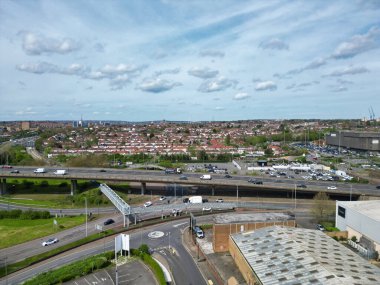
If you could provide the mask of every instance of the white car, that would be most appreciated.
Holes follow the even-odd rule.
[[[153,202],[149,201],[144,203],[144,207],[148,207],[152,205],[152,203]]]
[[[330,190],[335,190],[338,188],[335,186],[328,186],[327,189]]]
[[[202,211],[210,211],[213,209],[210,207],[204,207],[203,206]]]
[[[166,197],[164,196],[162,196],[158,199],[161,201],[166,200]]]
[[[52,239],[48,239],[47,241],[42,242],[42,246],[46,246],[51,245],[58,242],[58,239],[56,238],[50,238]]]

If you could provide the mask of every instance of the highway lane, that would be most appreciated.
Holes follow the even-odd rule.
[[[233,175],[232,178],[225,178],[224,175],[216,174],[212,174],[212,180],[199,180],[201,174],[197,173],[185,173],[189,180],[179,180],[180,175],[172,174],[165,174],[164,171],[140,170],[116,169],[102,169],[106,172],[101,172],[100,168],[62,168],[68,170],[68,175],[54,175],[53,171],[60,168],[56,167],[46,167],[47,173],[43,174],[33,174],[34,167],[16,167],[21,172],[18,174],[11,174],[9,169],[1,169],[0,176],[5,177],[35,177],[48,179],[52,178],[67,179],[76,179],[101,180],[112,180],[171,184],[175,183],[180,184],[212,186],[210,185],[230,186],[234,186],[238,185],[244,187],[249,187],[253,189],[263,187],[277,189],[291,189],[301,184],[306,185],[309,191],[326,191],[332,193],[338,194],[342,193],[359,195],[363,194],[368,195],[380,196],[380,190],[374,185],[329,181],[318,181],[298,179],[292,179],[273,177],[268,177],[256,176],[255,178],[263,181],[264,185],[255,185],[247,181],[254,176]],[[338,188],[335,190],[330,190],[326,188],[333,185]]]
[[[153,226],[148,229],[141,231],[135,230],[129,233],[131,237],[131,247],[136,248],[143,243],[148,244],[149,247],[156,250],[161,250],[169,246],[168,232],[170,232],[170,237],[171,245],[178,253],[177,257],[173,256],[168,260],[175,260],[175,263],[171,263],[176,284],[197,284],[204,285],[206,283],[191,257],[181,243],[181,230],[188,225],[186,220],[179,221],[168,222],[164,224]],[[98,254],[106,250],[112,250],[114,246],[114,237],[108,237],[103,239],[59,255],[41,263],[29,267],[23,270],[13,273],[5,278],[0,279],[1,284],[19,284],[35,275],[77,260],[80,260],[92,255]],[[153,240],[148,237],[148,232],[155,231],[161,231],[166,234],[164,238]],[[181,227],[175,226],[179,224],[183,223]]]

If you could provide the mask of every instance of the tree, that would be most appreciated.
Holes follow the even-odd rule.
[[[225,145],[230,146],[231,144],[231,137],[229,133],[225,138],[225,142],[224,140],[225,144]]]
[[[335,210],[335,206],[334,201],[330,200],[328,195],[324,192],[319,192],[314,196],[312,205],[311,212],[315,219],[320,222],[321,221],[328,219],[330,216],[334,214]]]

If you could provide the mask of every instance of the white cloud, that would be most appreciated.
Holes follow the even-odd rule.
[[[178,74],[180,72],[180,68],[174,68],[172,69],[166,69],[157,71],[153,74],[155,74],[155,76],[159,76],[163,74]]]
[[[113,65],[108,64],[99,69],[100,72],[104,74],[107,74],[111,76],[114,76],[122,74],[137,74],[142,72],[140,71],[147,67],[144,65],[136,66],[138,65],[131,64],[127,64],[119,63],[121,64]]]
[[[188,69],[188,74],[199,78],[205,79],[212,78],[218,75],[219,73],[219,71],[215,70],[211,70],[210,68],[206,67],[202,68],[198,67],[194,67],[189,70]]]
[[[181,83],[177,82],[172,82],[164,79],[158,78],[146,78],[138,85],[138,89],[148,92],[157,93],[167,91],[177,86],[183,85]]]
[[[283,41],[277,38],[271,38],[270,40],[264,41],[260,43],[259,47],[263,49],[284,50],[288,50],[289,48],[288,44],[287,44]]]
[[[272,81],[264,81],[256,84],[255,89],[257,91],[261,91],[268,90],[273,91],[277,89],[277,85]]]
[[[225,108],[220,106],[218,106],[214,108],[216,109],[214,110],[220,111],[225,110]]]
[[[341,43],[335,50],[332,56],[337,59],[341,59],[350,58],[355,56],[366,51],[379,47],[380,35],[380,29],[377,27],[372,27],[366,34],[362,35],[355,35],[348,41]]]
[[[235,100],[242,100],[247,99],[251,96],[248,95],[248,93],[242,92],[235,94],[233,98]]]
[[[285,78],[289,75],[299,74],[303,72],[303,71],[316,69],[322,66],[327,64],[327,60],[324,58],[318,58],[316,59],[304,66],[300,68],[291,70],[286,73],[287,74],[281,75],[277,74],[278,76],[276,77]]]
[[[221,51],[215,50],[204,50],[199,53],[199,55],[202,57],[216,57],[223,58],[225,55],[225,53]]]
[[[349,66],[347,67],[341,68],[334,71],[324,76],[341,77],[339,76],[349,75],[353,75],[358,74],[370,72],[369,71],[366,67],[362,66],[357,66],[359,67],[353,66]]]
[[[46,37],[42,35],[29,32],[19,32],[22,36],[22,47],[26,54],[31,55],[51,54],[53,53],[62,54],[66,54],[80,49],[81,45],[76,41],[70,38],[52,38]]]
[[[203,92],[214,92],[221,91],[236,85],[237,83],[237,81],[236,80],[232,80],[224,77],[220,77],[215,79],[206,80],[199,86],[198,91]]]

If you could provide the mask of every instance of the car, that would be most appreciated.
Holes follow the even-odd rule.
[[[144,207],[148,207],[152,205],[152,202],[150,201],[148,201],[144,203]]]
[[[225,201],[221,198],[220,198],[215,201],[218,203],[223,203]]]
[[[321,231],[325,231],[325,229],[321,224],[317,224],[316,226],[316,230],[317,229]]]
[[[42,246],[46,246],[51,245],[58,242],[58,239],[56,238],[52,238],[47,240],[43,242],[42,241]]]
[[[259,180],[257,180],[252,178],[248,180],[249,183],[258,184],[262,185],[263,183],[263,181]]]
[[[227,174],[223,177],[225,178],[229,178],[227,179],[232,178],[232,176],[228,174]]]
[[[328,186],[327,189],[330,190],[335,190],[338,188],[335,186]]]
[[[14,169],[9,172],[11,173],[19,173],[19,170],[15,169]]]
[[[380,185],[379,185],[375,187],[377,188],[375,189],[380,189]]]
[[[158,199],[161,201],[167,200],[166,199],[166,197],[164,196],[162,196]]]
[[[107,219],[104,223],[104,225],[109,225],[115,222],[113,219]]]
[[[187,176],[183,175],[182,174],[179,178],[179,180],[188,180]]]
[[[104,169],[100,169],[99,172],[106,172],[106,170]]]
[[[202,211],[210,211],[213,209],[210,207],[204,207],[203,206]]]
[[[297,187],[300,188],[306,188],[308,187],[304,184],[298,184]]]
[[[204,238],[204,233],[202,229],[200,227],[196,226],[194,230],[197,237],[198,238]]]
[[[2,165],[2,168],[9,169],[14,168],[12,166],[8,165]]]

